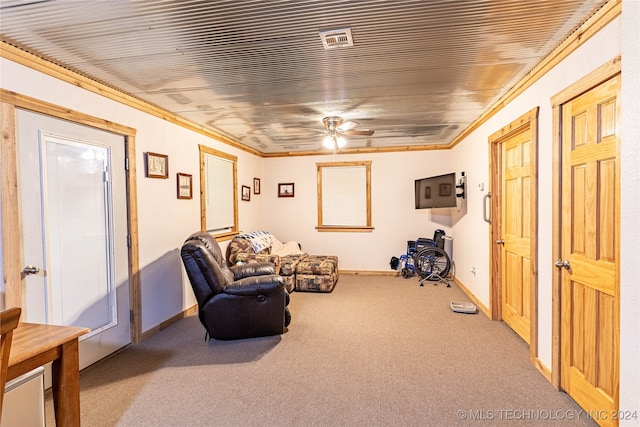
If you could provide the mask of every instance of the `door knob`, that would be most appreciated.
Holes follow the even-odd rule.
[[[505,240],[503,239],[498,239],[497,241],[496,239],[496,244],[504,245],[505,244]]]
[[[28,275],[32,275],[36,274],[40,272],[40,269],[37,267],[31,265],[27,265],[29,266],[24,267],[23,272],[25,276]]]
[[[555,262],[555,267],[562,268],[564,268],[568,270],[570,269],[570,264],[568,260],[559,260]]]

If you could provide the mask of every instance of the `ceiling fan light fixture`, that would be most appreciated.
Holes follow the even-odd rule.
[[[347,142],[343,135],[370,136],[375,132],[372,130],[361,130],[355,129],[358,127],[358,123],[351,121],[344,122],[342,118],[337,116],[328,116],[323,118],[323,122],[326,130],[326,136],[323,141],[323,146],[329,149],[334,149],[346,147]]]
[[[334,147],[334,137],[331,136],[333,135],[328,135],[324,138],[323,142],[323,146],[328,149],[333,149]]]

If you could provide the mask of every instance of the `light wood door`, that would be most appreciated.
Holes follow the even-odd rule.
[[[619,124],[620,114],[619,97],[620,79],[619,75],[562,105],[561,235],[560,252],[562,258],[557,265],[562,271],[560,285],[561,309],[561,385],[585,410],[610,415],[596,420],[600,425],[617,425],[611,416],[618,407],[619,381],[619,163]]]
[[[501,143],[501,157],[502,161],[501,180],[502,195],[501,206],[501,238],[499,242],[502,246],[501,257],[502,318],[525,342],[530,343],[531,299],[531,234],[531,184],[532,174],[531,149],[532,145],[530,129],[528,127]]]

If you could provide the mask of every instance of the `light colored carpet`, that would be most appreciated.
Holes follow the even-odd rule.
[[[467,301],[465,295],[454,285],[448,289],[444,284],[419,286],[417,278],[342,275],[332,294],[292,293],[290,306],[293,318],[288,332],[281,336],[234,341],[204,341],[204,329],[195,316],[184,319],[150,338],[86,369],[81,374],[81,413],[83,426],[478,426],[518,425],[535,426],[595,426],[565,393],[558,391],[530,364],[527,345],[502,322],[492,322],[482,314],[454,314],[449,307],[450,301]],[[50,395],[47,400],[48,425],[54,425]]]

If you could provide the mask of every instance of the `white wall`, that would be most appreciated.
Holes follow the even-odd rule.
[[[265,208],[264,226],[281,241],[297,240],[306,252],[319,255],[337,255],[339,259],[339,268],[345,270],[390,271],[389,263],[391,256],[398,256],[406,251],[407,240],[414,240],[419,237],[432,237],[434,229],[442,227],[448,234],[455,217],[451,209],[419,210],[414,209],[414,179],[451,172],[450,162],[451,150],[414,152],[410,154],[398,153],[325,156],[273,158],[265,160],[265,174],[263,185]],[[315,228],[317,224],[317,182],[316,163],[335,161],[371,160],[372,224],[375,228],[372,232],[318,232]],[[295,198],[277,198],[277,184],[295,182]]]
[[[621,132],[622,138],[621,155],[621,218],[621,265],[620,269],[621,285],[621,298],[620,321],[621,325],[620,356],[621,371],[620,376],[620,410],[638,410],[640,398],[640,324],[638,317],[638,307],[640,307],[640,265],[638,253],[640,253],[640,124],[640,51],[638,44],[640,37],[640,3],[636,0],[623,0],[622,33],[622,108],[623,122]],[[637,425],[638,421],[631,419],[621,425]]]
[[[194,304],[195,300],[189,283],[183,270],[179,252],[182,243],[189,234],[200,229],[199,174],[199,156],[198,143],[238,156],[238,184],[252,186],[254,176],[260,177],[262,169],[262,159],[199,134],[97,95],[2,58],[0,59],[1,86],[8,90],[136,129],[136,155],[138,202],[139,247],[142,306],[142,332],[150,329]],[[148,151],[169,155],[169,179],[152,179],[144,177],[144,154]],[[262,216],[262,199],[252,198],[251,202],[239,202],[239,222],[247,229],[260,228]],[[190,200],[176,199],[176,172],[192,174],[194,199]]]

